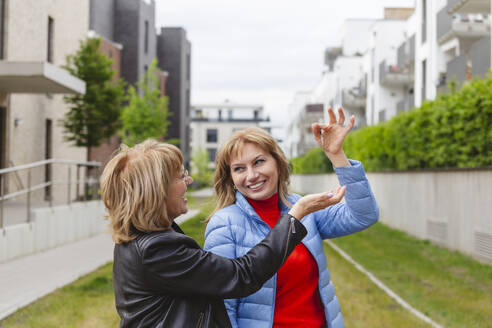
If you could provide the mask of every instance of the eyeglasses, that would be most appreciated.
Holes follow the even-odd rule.
[[[180,177],[181,180],[185,182],[189,181],[188,180],[189,174],[188,170],[184,169]]]

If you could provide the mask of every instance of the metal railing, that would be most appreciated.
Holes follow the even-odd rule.
[[[98,170],[92,170],[101,166],[100,162],[88,162],[72,160],[50,159],[46,160],[40,161],[8,168],[0,169],[0,228],[4,228],[4,205],[5,201],[14,199],[22,196],[26,196],[26,202],[25,202],[27,217],[27,222],[31,222],[31,206],[32,194],[36,191],[44,189],[48,191],[46,199],[49,203],[49,207],[53,206],[53,196],[51,188],[56,185],[67,185],[67,204],[71,204],[73,199],[72,193],[72,189],[75,188],[75,200],[80,200],[85,201],[98,198],[99,180],[98,176],[99,174]],[[18,174],[22,171],[26,172],[26,184],[21,184],[22,189],[7,193],[6,179],[7,175],[11,173],[15,174],[17,179],[20,179]],[[54,164],[61,164],[67,166],[67,180],[58,180],[46,179],[46,177],[52,177],[51,171]],[[45,176],[44,182],[32,186],[32,170],[38,168],[44,168],[46,172],[51,172]],[[73,179],[72,167],[76,166],[75,179]],[[84,186],[82,193],[80,193],[80,185]],[[83,167],[86,171],[82,173],[82,180],[80,177]]]

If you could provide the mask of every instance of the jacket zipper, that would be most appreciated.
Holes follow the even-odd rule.
[[[198,320],[196,328],[198,328],[202,327],[203,320],[204,316],[204,314],[205,313],[201,312]]]
[[[289,228],[289,232],[287,238],[287,243],[283,259],[282,264],[285,263],[285,262],[287,255],[288,250],[291,237],[291,234],[295,233],[295,220],[292,216],[290,219],[291,220]]]

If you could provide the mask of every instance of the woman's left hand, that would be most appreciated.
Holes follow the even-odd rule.
[[[342,107],[338,109],[339,118],[338,123],[335,114],[332,108],[328,108],[329,119],[329,124],[322,124],[316,123],[312,125],[312,128],[315,140],[335,166],[341,166],[337,163],[345,162],[346,158],[342,148],[345,138],[354,126],[355,118],[352,114],[349,120],[349,122],[345,127],[345,116]],[[346,163],[348,163],[347,159]]]

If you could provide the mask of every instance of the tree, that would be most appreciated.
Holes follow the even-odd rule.
[[[124,83],[122,79],[114,80],[114,72],[112,68],[112,61],[100,51],[101,38],[90,38],[80,42],[80,47],[75,54],[67,56],[67,64],[64,68],[72,74],[86,82],[86,93],[66,96],[63,98],[70,108],[61,123],[64,128],[65,140],[72,142],[78,147],[87,147],[87,157],[88,161],[91,148],[99,146],[103,140],[108,139],[116,133],[120,127],[120,113],[124,98]]]
[[[138,91],[133,86],[129,88],[128,105],[123,109],[121,117],[122,123],[122,128],[121,135],[123,143],[132,146],[149,138],[162,139],[166,137],[169,123],[168,118],[168,98],[161,95],[159,88],[160,82],[157,76],[157,61],[154,59],[144,77],[137,83]]]
[[[211,186],[213,178],[213,171],[209,167],[210,159],[209,152],[202,148],[198,148],[193,152],[192,157],[192,176],[194,181],[198,187],[198,188]]]

